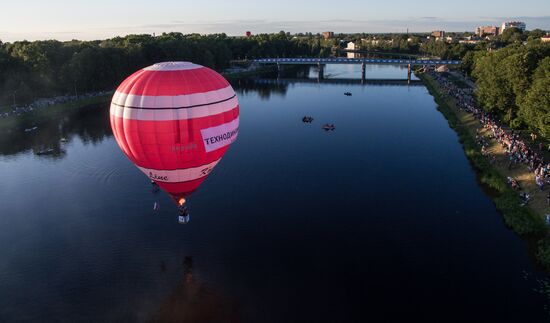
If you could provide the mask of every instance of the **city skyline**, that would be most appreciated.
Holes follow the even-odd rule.
[[[536,0],[525,0],[519,8],[502,0],[498,7],[470,0],[462,1],[460,5],[442,7],[438,1],[430,0],[414,5],[402,0],[383,5],[370,1],[351,0],[340,6],[334,6],[334,2],[324,1],[307,1],[299,3],[283,0],[271,3],[257,3],[247,0],[224,2],[217,0],[198,4],[187,1],[159,0],[153,6],[150,2],[136,1],[132,3],[111,3],[105,0],[98,0],[92,3],[75,3],[63,0],[56,0],[46,3],[33,0],[22,3],[12,3],[4,5],[4,16],[0,25],[0,40],[5,41],[51,39],[68,40],[72,39],[91,40],[138,33],[157,34],[164,32],[201,33],[225,33],[231,36],[243,35],[246,30],[256,33],[272,33],[282,30],[293,33],[306,32],[318,33],[329,30],[339,33],[352,33],[407,32],[427,32],[437,29],[452,31],[473,31],[479,25],[500,25],[503,21],[518,20],[526,22],[528,29],[550,29],[550,16],[540,16],[544,12],[550,12],[550,3]]]

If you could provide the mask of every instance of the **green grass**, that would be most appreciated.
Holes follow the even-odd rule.
[[[13,105],[7,104],[5,105],[0,105],[0,113],[3,113],[11,111],[13,107]]]
[[[0,118],[0,132],[16,127],[26,127],[35,123],[38,123],[45,120],[62,116],[68,112],[82,107],[109,102],[113,94],[111,93],[101,96],[85,98],[78,100],[50,106],[34,110],[34,111],[25,113],[19,116],[12,115],[6,118]]]
[[[445,116],[451,126],[457,133],[464,148],[465,153],[478,174],[479,181],[496,193],[491,194],[496,207],[501,213],[507,226],[523,237],[535,243],[528,244],[535,249],[533,253],[536,259],[546,270],[550,270],[550,239],[547,228],[543,220],[544,210],[540,203],[526,207],[520,206],[521,202],[517,192],[513,190],[507,182],[507,176],[516,177],[521,170],[509,171],[500,163],[491,164],[482,154],[480,148],[475,142],[475,134],[480,124],[472,116],[457,109],[452,99],[444,97],[436,81],[426,74],[418,74],[419,78],[424,81],[429,91],[433,95],[438,106],[438,110]]]

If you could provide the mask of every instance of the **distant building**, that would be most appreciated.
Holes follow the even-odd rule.
[[[322,35],[324,38],[325,39],[330,39],[334,37],[334,32],[330,31],[326,31],[322,33]]]
[[[481,37],[489,35],[494,36],[498,36],[499,34],[499,27],[493,26],[480,26],[476,28],[475,34],[480,37]]]
[[[479,43],[481,41],[477,39],[462,39],[458,41],[460,42],[458,43],[463,44],[467,44],[474,45]]]
[[[542,37],[541,36],[541,41],[544,42],[550,42],[550,34],[548,34],[546,35]]]
[[[445,37],[445,31],[439,30],[437,31],[432,31],[431,36],[436,38],[437,39],[441,39]]]
[[[348,42],[346,48],[346,50],[359,50],[359,46],[357,45],[353,42]]]
[[[245,34],[245,35],[247,38],[252,36],[252,33],[250,31],[246,31]]]
[[[445,65],[440,65],[436,67],[435,70],[438,73],[444,73],[449,72],[449,68]]]
[[[503,22],[501,28],[500,33],[502,33],[507,29],[512,28],[516,28],[522,31],[525,31],[526,29],[526,25],[524,22],[516,21],[511,21],[507,22]]]
[[[453,37],[447,36],[445,39],[446,42],[449,43],[456,43],[457,41],[457,39]]]

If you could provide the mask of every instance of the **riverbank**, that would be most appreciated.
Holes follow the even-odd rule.
[[[473,115],[459,109],[456,101],[451,97],[446,95],[437,82],[428,74],[416,74],[425,84],[438,105],[438,109],[446,118],[451,126],[457,133],[464,148],[465,153],[476,170],[480,182],[490,188],[492,198],[497,208],[502,214],[506,224],[519,235],[526,238],[529,243],[529,247],[539,263],[547,269],[550,269],[550,240],[548,236],[548,229],[543,219],[548,212],[548,206],[544,191],[539,190],[535,183],[534,174],[524,165],[515,165],[512,169],[508,168],[509,160],[506,153],[500,144],[490,136],[490,134]],[[532,198],[526,206],[522,206],[522,202],[517,192],[508,184],[507,177],[515,178],[521,186]],[[492,163],[483,155],[481,149],[476,143],[476,134],[480,135],[490,144],[486,152],[489,156],[494,156]]]
[[[18,115],[11,115],[0,119],[0,132],[15,128],[26,128],[49,119],[60,117],[70,111],[92,105],[109,102],[112,96],[113,92],[107,92],[103,95],[95,96],[91,97],[87,97],[73,101],[58,104],[54,104],[45,108],[37,109]]]

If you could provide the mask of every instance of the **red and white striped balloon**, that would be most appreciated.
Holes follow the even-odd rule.
[[[197,188],[221,159],[230,145],[237,139],[239,122],[239,104],[235,93],[230,84],[218,73],[208,68],[188,62],[163,62],[141,69],[123,81],[113,96],[110,109],[111,126],[117,143],[130,160],[153,181],[177,200],[190,194]]]

